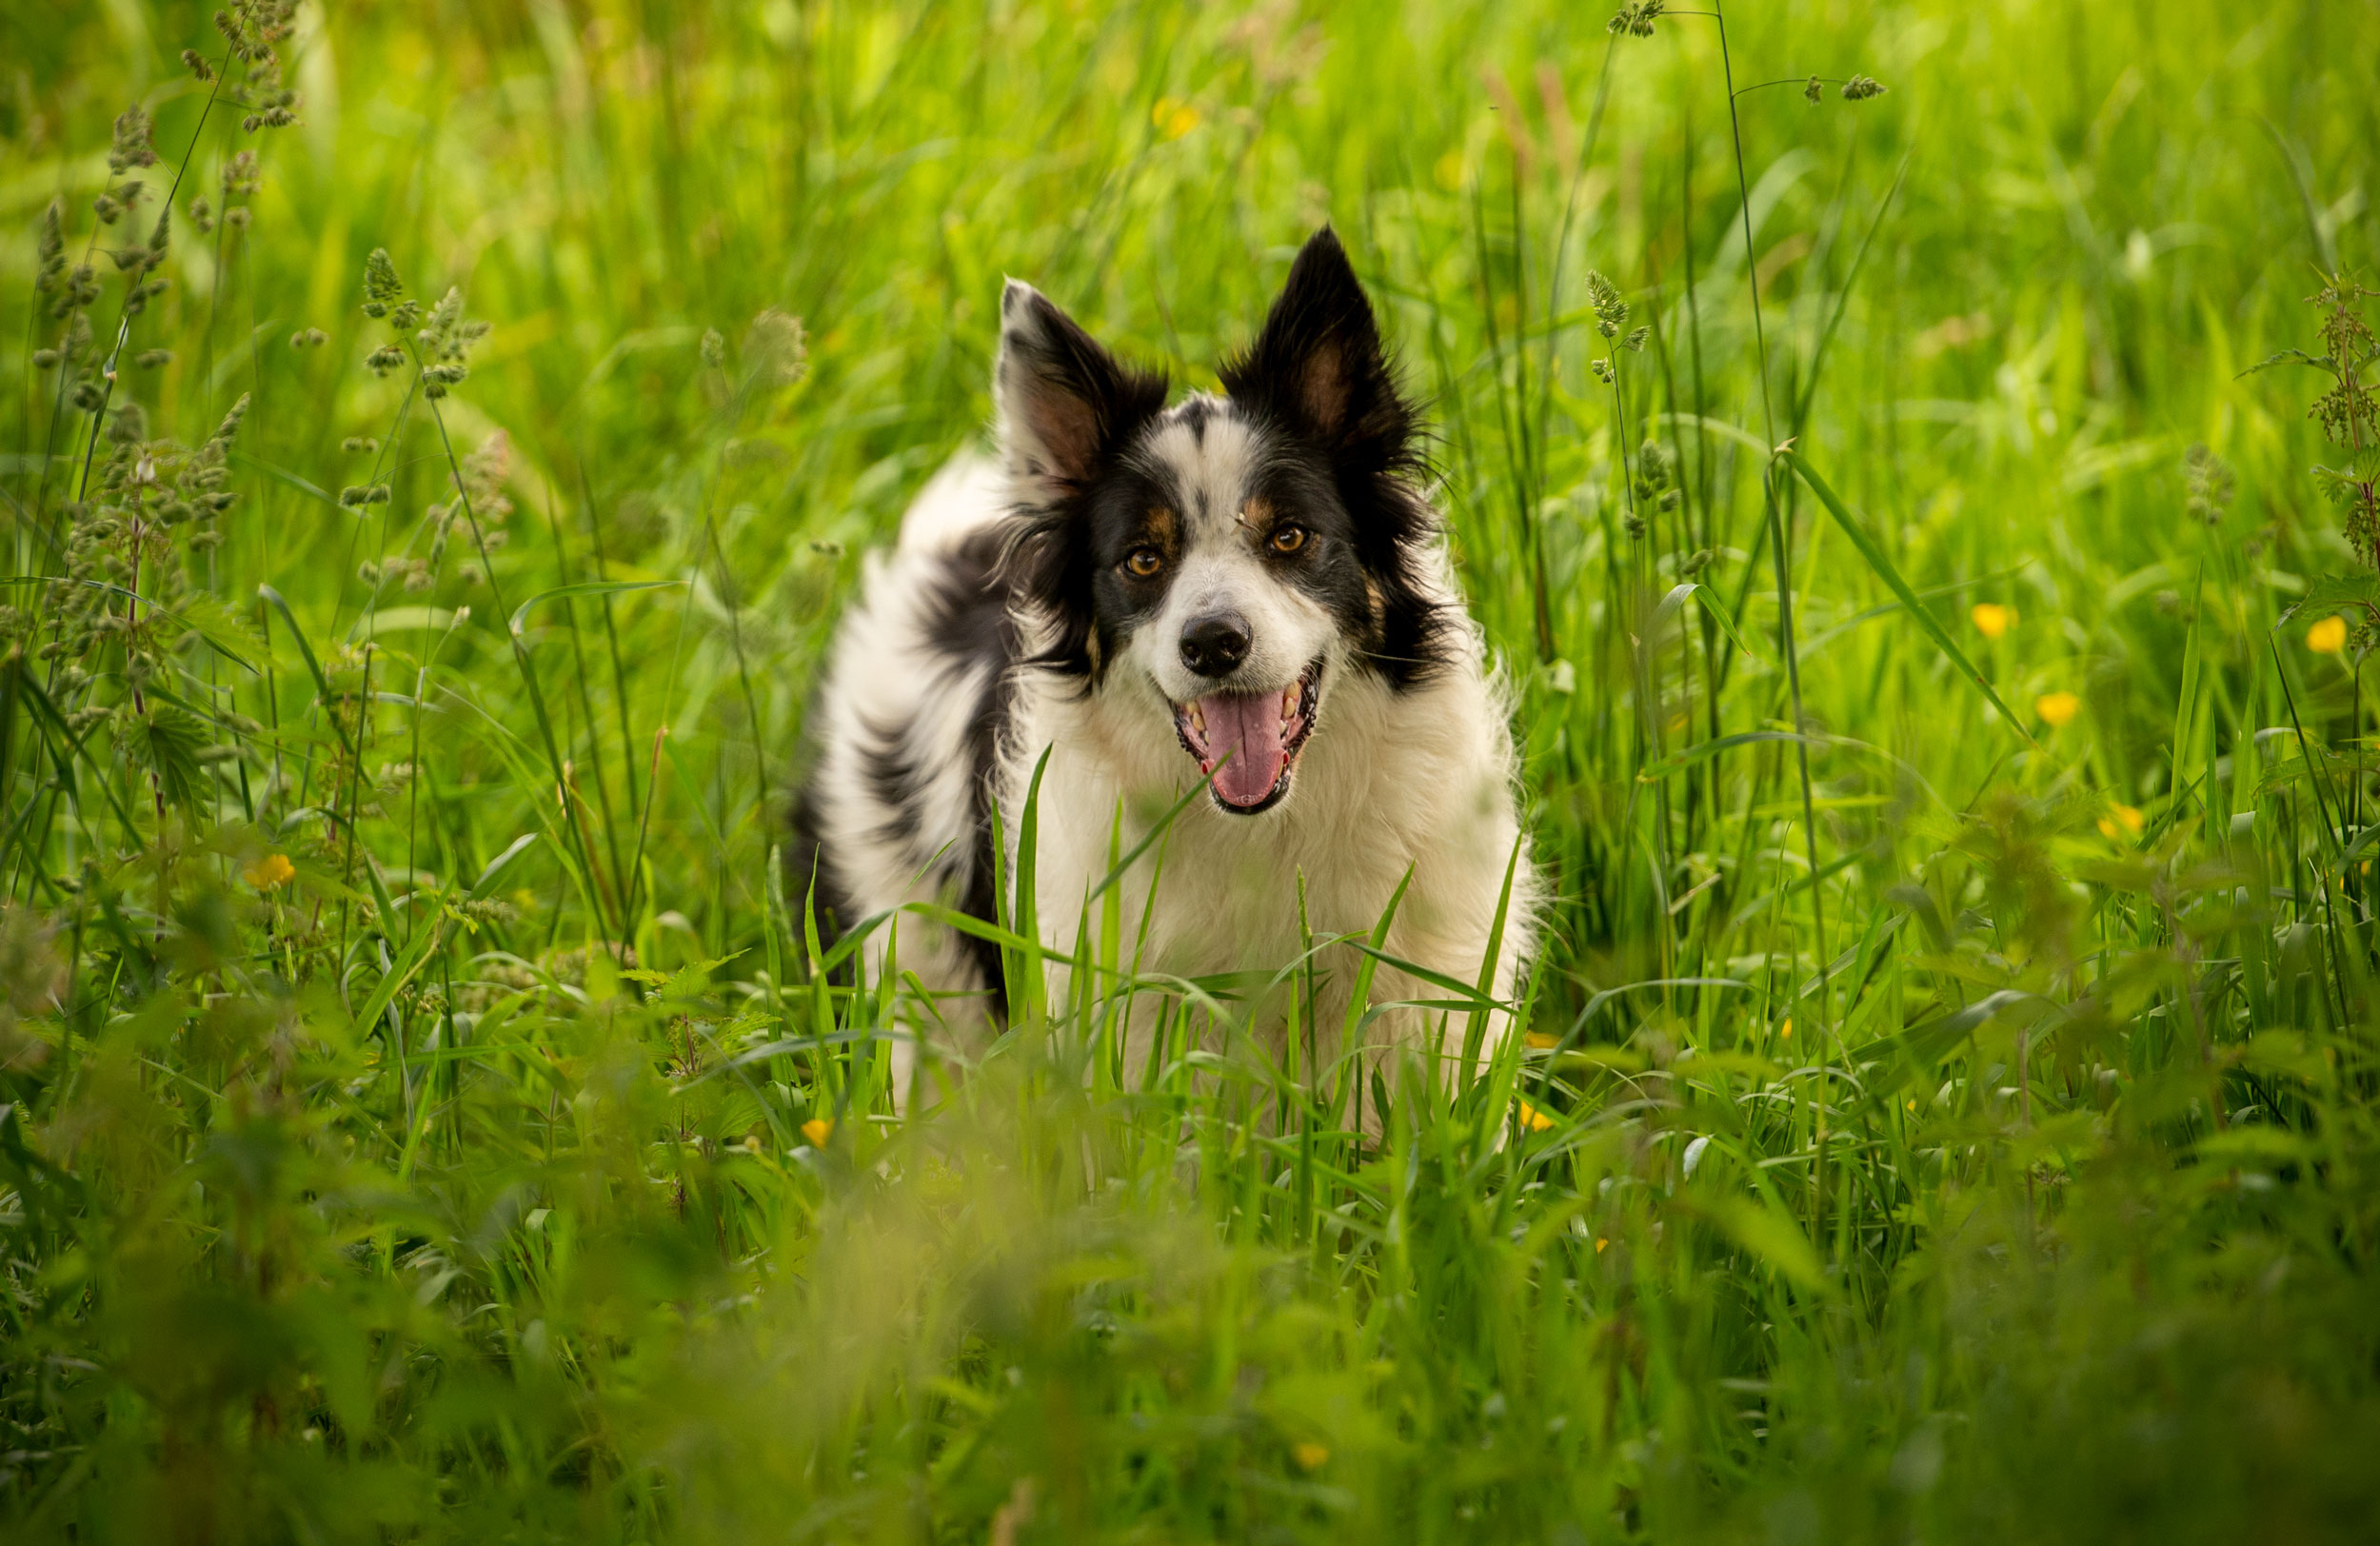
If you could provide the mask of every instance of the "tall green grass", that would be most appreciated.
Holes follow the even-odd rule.
[[[461,5],[300,10],[268,66],[183,5],[9,10],[0,236],[9,565],[0,684],[0,1515],[12,1539],[2354,1539],[2369,1531],[2380,1426],[2370,799],[2360,683],[2368,576],[2311,466],[2359,467],[2306,413],[2337,381],[2271,355],[2320,350],[2319,274],[2371,272],[2375,21],[2364,7],[1787,7],[1653,14],[1639,36],[1557,7],[832,7]],[[1555,898],[1514,1041],[1465,1067],[1312,1058],[1312,988],[1379,941],[1324,939],[1268,981],[1156,980],[1101,893],[1067,971],[1046,975],[1050,921],[1004,910],[1014,1027],[926,1120],[892,1116],[889,1046],[932,1009],[819,924],[778,858],[811,673],[866,549],[982,419],[999,277],[1026,275],[1110,340],[1198,384],[1259,318],[1299,239],[1327,217],[1345,238],[1436,420],[1449,540],[1516,698],[1535,848]],[[1478,1026],[1493,1005],[1447,981],[1439,1010]],[[1269,981],[1292,1032],[1249,1020]]]

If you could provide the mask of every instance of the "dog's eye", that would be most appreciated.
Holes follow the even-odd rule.
[[[1129,573],[1137,577],[1146,578],[1155,575],[1163,565],[1163,556],[1154,547],[1141,547],[1134,550],[1125,558],[1124,566]]]
[[[1284,525],[1275,530],[1270,537],[1271,547],[1279,553],[1291,554],[1301,550],[1308,541],[1308,533],[1304,528],[1295,525]]]

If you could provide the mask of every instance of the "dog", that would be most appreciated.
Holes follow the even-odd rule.
[[[1426,481],[1421,425],[1384,348],[1372,307],[1336,234],[1326,226],[1304,244],[1255,343],[1219,367],[1221,395],[1194,390],[1169,406],[1166,378],[1119,360],[1030,285],[1006,282],[994,379],[996,458],[962,452],[918,496],[890,554],[870,555],[861,601],[843,618],[811,717],[790,883],[842,927],[896,913],[899,971],[928,990],[903,1022],[947,1051],[978,1046],[1003,1022],[1002,952],[987,941],[903,908],[933,902],[981,921],[997,917],[996,875],[1018,876],[1021,816],[1032,797],[1038,824],[1032,898],[1044,940],[1062,956],[1103,905],[1121,907],[1121,939],[1143,974],[1180,979],[1278,970],[1323,940],[1306,1027],[1334,1058],[1366,942],[1386,917],[1382,953],[1512,1001],[1536,938],[1540,890],[1520,818],[1507,697],[1458,591]],[[1377,961],[1361,1040],[1374,1063],[1392,1049],[1457,1053],[1475,1020],[1444,987]],[[917,1052],[906,1037],[894,1045],[895,1098],[907,1108]],[[884,971],[894,931],[880,922],[862,951],[872,982]],[[1154,838],[1111,892],[1088,905],[1117,859]],[[1279,1032],[1285,1009],[1257,1001],[1249,1022]],[[1492,1046],[1512,1034],[1513,1015],[1497,1008],[1485,1035]],[[1050,1003],[1065,1003],[1064,969],[1054,967]]]

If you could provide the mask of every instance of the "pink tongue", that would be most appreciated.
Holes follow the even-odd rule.
[[[1218,694],[1200,700],[1199,708],[1205,722],[1207,744],[1216,760],[1231,755],[1215,773],[1214,787],[1225,803],[1241,807],[1260,803],[1279,780],[1288,760],[1279,695],[1245,696]]]

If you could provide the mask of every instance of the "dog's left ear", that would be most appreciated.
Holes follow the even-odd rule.
[[[1385,466],[1400,461],[1413,427],[1412,410],[1401,398],[1384,354],[1372,308],[1335,232],[1326,225],[1311,237],[1300,251],[1258,339],[1245,353],[1226,361],[1219,372],[1228,395],[1278,419],[1326,448]]]

